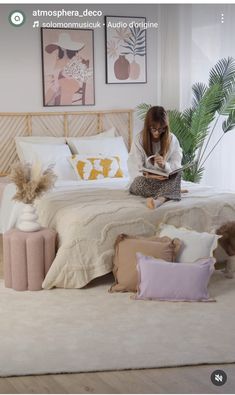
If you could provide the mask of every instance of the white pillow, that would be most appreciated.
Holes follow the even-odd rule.
[[[23,157],[23,161],[31,163],[35,160],[39,160],[43,166],[47,166],[52,163],[55,163],[54,170],[59,180],[77,180],[76,176],[68,160],[71,155],[71,152],[67,144],[39,144],[20,142],[20,145]]]
[[[15,138],[16,150],[20,161],[24,161],[21,147],[21,143],[24,142],[38,144],[64,144],[67,142],[66,141],[65,137],[60,137],[40,136],[18,136],[16,137]]]
[[[81,139],[86,140],[92,140],[101,139],[109,137],[115,137],[116,131],[115,127],[113,127],[108,130],[97,134],[95,135],[88,136],[74,137],[67,137],[66,140],[73,154],[77,154],[78,150],[77,147]]]
[[[99,139],[81,139],[77,141],[76,146],[77,154],[84,155],[98,155],[117,156],[120,158],[121,168],[123,169],[125,177],[128,177],[128,166],[127,168],[128,152],[126,146],[122,137],[121,136],[117,137],[110,137]]]
[[[175,226],[166,224],[160,224],[156,234],[160,237],[167,236],[172,239],[179,238],[182,242],[182,244],[176,259],[177,262],[187,263],[188,262],[193,262],[202,258],[213,257],[213,251],[217,248],[218,239],[222,236],[205,232],[199,232],[181,227],[182,228],[176,228]]]

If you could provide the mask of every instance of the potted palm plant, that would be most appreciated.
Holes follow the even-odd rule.
[[[193,182],[199,182],[202,176],[204,169],[204,165],[224,136],[235,127],[235,60],[230,57],[219,60],[209,73],[209,79],[208,84],[200,83],[195,83],[192,87],[193,98],[191,106],[183,111],[175,110],[168,110],[170,128],[177,137],[183,150],[183,165],[189,162],[193,165],[184,171],[184,179]],[[212,147],[208,150],[209,144],[218,122],[223,116],[221,135]],[[146,113],[151,105],[142,102],[137,108],[137,114],[140,119],[144,119]]]

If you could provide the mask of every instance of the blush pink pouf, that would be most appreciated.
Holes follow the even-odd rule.
[[[3,236],[3,252],[4,274],[5,286],[8,288],[13,288],[14,290],[21,291],[27,290],[34,291],[42,289],[42,283],[55,257],[56,249],[56,237],[57,233],[52,229],[44,228],[38,231],[32,232],[24,232],[14,228],[6,232]]]

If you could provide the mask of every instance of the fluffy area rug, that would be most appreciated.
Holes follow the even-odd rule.
[[[130,298],[130,294],[109,294],[108,289],[113,278],[109,275],[98,279],[84,289],[55,289],[48,291],[28,292],[18,292],[4,287],[3,280],[0,284],[0,310],[1,314],[0,335],[0,376],[23,375],[68,372],[81,372],[126,369],[168,367],[173,366],[235,362],[235,279],[226,279],[220,271],[213,275],[210,286],[210,295],[216,298],[216,302],[204,303],[137,301]]]

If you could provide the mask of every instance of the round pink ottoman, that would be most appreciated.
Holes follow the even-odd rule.
[[[3,252],[4,274],[5,286],[12,289],[19,291],[29,290],[34,291],[42,289],[42,283],[55,257],[56,249],[56,237],[57,233],[52,229],[44,228],[38,231],[32,232],[24,232],[14,228],[6,232],[3,236]]]

